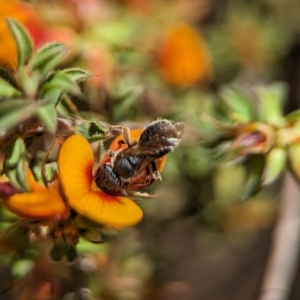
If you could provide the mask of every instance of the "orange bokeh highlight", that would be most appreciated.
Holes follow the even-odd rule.
[[[45,25],[38,16],[38,12],[32,4],[22,2],[13,0],[1,0],[0,11],[0,39],[1,43],[0,52],[0,66],[15,72],[17,64],[17,50],[16,43],[10,31],[6,22],[6,18],[12,18],[23,24],[30,34],[33,40],[36,49],[45,43],[54,40],[62,42],[65,44],[70,45],[73,38],[72,30],[60,27],[50,27]]]
[[[196,29],[189,25],[184,23],[178,23],[169,28],[169,29],[164,36],[157,54],[157,60],[159,68],[165,80],[175,86],[182,87],[189,86],[198,83],[202,83],[211,79],[213,73],[210,54],[205,41]]]

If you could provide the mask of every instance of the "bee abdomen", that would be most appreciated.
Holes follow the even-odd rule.
[[[111,195],[121,195],[125,196],[127,195],[123,188],[120,186],[122,186],[122,182],[120,177],[119,176],[114,170],[111,165],[106,164],[102,164],[97,171],[95,178],[96,185],[104,192]]]
[[[126,179],[127,179],[136,175],[137,169],[138,171],[141,163],[141,157],[137,156],[130,155],[125,157],[120,156],[115,160],[114,164],[114,168],[115,170],[121,178]]]

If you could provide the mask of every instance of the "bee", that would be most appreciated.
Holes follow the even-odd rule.
[[[161,180],[160,170],[162,170],[165,160],[166,155],[179,145],[184,127],[183,123],[170,121],[171,120],[161,119],[151,123],[142,130],[139,136],[135,131],[133,135],[127,126],[121,128],[123,132],[122,138],[117,138],[117,147],[108,151],[107,155],[96,172],[95,181],[98,187],[105,192],[112,195],[119,195],[128,196],[127,191],[143,188],[158,180]]]

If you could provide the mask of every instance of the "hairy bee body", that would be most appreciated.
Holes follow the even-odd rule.
[[[110,160],[100,166],[95,177],[95,180],[100,189],[109,194],[116,195],[126,195],[128,190],[132,190],[134,184],[134,188],[141,188],[149,185],[158,180],[162,180],[157,168],[156,161],[171,152],[180,142],[184,127],[182,123],[170,121],[171,120],[162,119],[150,123],[142,132],[137,142],[132,140],[127,128],[127,137],[124,133],[124,141],[120,139],[119,144],[127,146],[114,151],[108,153]]]

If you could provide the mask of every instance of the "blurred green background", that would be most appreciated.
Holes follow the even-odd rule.
[[[297,109],[300,103],[300,60],[299,19],[300,3],[296,0],[222,1],[200,0],[117,0],[113,1],[95,0],[41,0],[20,2],[1,0],[0,9],[1,16],[0,35],[4,45],[0,51],[0,64],[14,70],[15,50],[4,23],[4,17],[9,16],[18,19],[29,29],[37,47],[48,41],[57,40],[64,42],[70,51],[65,65],[83,67],[92,71],[94,76],[82,85],[83,99],[70,96],[76,105],[72,110],[81,115],[95,118],[109,124],[122,124],[134,127],[145,126],[160,116],[185,123],[185,130],[181,145],[168,155],[162,182],[154,184],[147,191],[159,196],[137,202],[144,210],[145,217],[137,226],[116,232],[109,230],[105,233],[105,243],[97,245],[82,239],[77,248],[79,256],[72,264],[66,261],[52,262],[49,256],[49,240],[30,243],[25,233],[17,231],[0,242],[0,299],[36,299],[167,300],[251,300],[257,299],[269,251],[271,234],[278,210],[277,204],[280,191],[280,180],[262,190],[254,197],[246,201],[240,200],[245,188],[247,173],[245,166],[237,161],[221,159],[212,145],[217,132],[202,120],[209,114],[217,115],[220,107],[220,88],[228,84],[237,86],[251,95],[253,87],[279,81],[285,82],[288,88],[285,112]],[[15,218],[1,207],[2,229]],[[299,299],[298,276],[290,299]]]

